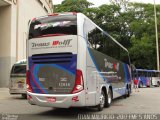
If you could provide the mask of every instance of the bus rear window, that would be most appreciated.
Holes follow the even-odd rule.
[[[65,35],[77,35],[77,17],[74,15],[63,15],[59,16],[50,16],[34,20],[35,21],[32,21],[30,26],[29,33],[29,39],[40,37],[54,36]]]
[[[11,73],[12,74],[25,74],[26,72],[26,65],[22,65],[20,66],[13,66]]]

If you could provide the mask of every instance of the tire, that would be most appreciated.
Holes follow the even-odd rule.
[[[126,93],[122,96],[126,99],[128,94],[128,89],[126,87],[125,92]]]
[[[157,83],[157,87],[160,87],[160,82],[158,81]]]
[[[143,87],[143,83],[141,81],[139,84],[139,88],[142,88]]]
[[[22,98],[27,99],[27,94],[21,94]]]
[[[105,106],[106,108],[110,107],[110,106],[112,102],[112,92],[110,88],[109,89],[107,95],[106,93]]]
[[[100,97],[100,104],[97,106],[98,110],[98,111],[102,111],[106,103],[105,104],[106,99],[105,101],[106,97],[104,91],[102,89]]]
[[[129,86],[128,85],[127,97],[130,97],[131,91],[131,87]]]

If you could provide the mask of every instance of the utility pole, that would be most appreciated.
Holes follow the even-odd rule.
[[[157,58],[157,70],[159,70],[159,48],[158,37],[158,33],[157,24],[157,20],[156,9],[156,5],[155,0],[154,1],[154,8],[155,22],[155,26],[156,40],[156,44]]]

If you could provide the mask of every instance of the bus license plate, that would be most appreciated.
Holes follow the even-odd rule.
[[[56,102],[56,98],[54,97],[46,97],[47,102]]]

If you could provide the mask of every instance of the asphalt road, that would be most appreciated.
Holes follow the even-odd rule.
[[[103,111],[99,112],[94,108],[78,108],[60,109],[56,109],[48,107],[41,107],[34,105],[32,105],[28,104],[27,100],[20,97],[22,96],[19,95],[10,95],[7,88],[0,88],[0,119],[4,120],[6,116],[16,120],[38,120],[65,119],[82,119],[83,115],[90,114],[106,115],[111,114],[130,114],[134,113],[143,114],[141,113],[148,114],[146,113],[152,114],[156,114],[160,113],[160,88],[156,88],[152,87],[154,88],[142,88],[141,87],[140,92],[136,92],[133,90],[132,94],[129,98],[125,99],[122,97],[119,98],[114,100],[110,108],[105,108]]]

